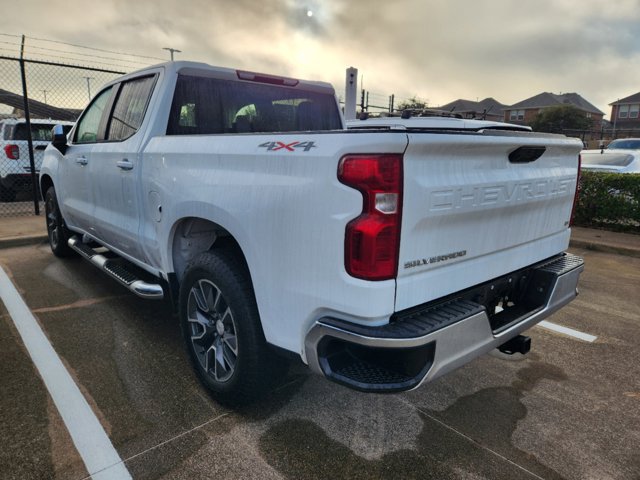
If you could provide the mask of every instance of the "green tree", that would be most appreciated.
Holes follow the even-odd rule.
[[[561,105],[557,106],[545,108],[538,114],[530,124],[534,131],[553,133],[561,133],[565,130],[585,130],[590,128],[592,124],[591,119],[587,118],[584,112],[576,107],[571,105]]]
[[[395,109],[400,111],[408,109],[423,109],[428,108],[428,103],[425,99],[424,101],[415,95],[408,100],[400,102]]]

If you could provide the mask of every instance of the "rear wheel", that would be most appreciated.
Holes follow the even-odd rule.
[[[287,361],[274,353],[267,345],[261,327],[254,294],[246,267],[227,251],[213,251],[200,254],[189,263],[180,290],[180,318],[183,335],[192,364],[200,380],[220,403],[236,405],[248,403],[264,394],[286,371]]]
[[[55,189],[52,185],[46,192],[45,197],[45,213],[48,237],[50,246],[53,253],[59,257],[66,257],[74,255],[75,252],[68,246],[68,241],[70,233],[65,224],[58,205]]]

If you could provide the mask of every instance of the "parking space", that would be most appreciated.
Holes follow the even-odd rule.
[[[489,354],[416,391],[393,395],[361,394],[312,375],[303,365],[293,365],[287,378],[260,403],[234,412],[215,403],[192,375],[182,344],[178,326],[166,303],[140,300],[80,259],[58,260],[45,245],[0,249],[0,264],[14,283],[82,393],[133,478],[298,478],[571,479],[640,479],[640,357],[637,346],[640,342],[640,259],[584,250],[573,252],[586,257],[586,269],[580,281],[581,295],[549,321],[598,337],[593,343],[538,327],[531,330],[532,352],[527,357],[506,359]],[[0,478],[86,478],[88,472],[6,309],[0,303],[0,423]]]

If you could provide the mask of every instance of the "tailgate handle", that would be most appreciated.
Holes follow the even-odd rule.
[[[508,156],[511,163],[528,163],[532,162],[536,160],[542,156],[546,150],[546,147],[542,146],[522,146],[510,152]]]

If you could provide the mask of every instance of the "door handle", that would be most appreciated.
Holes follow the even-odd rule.
[[[127,159],[123,159],[119,161],[116,164],[120,169],[125,170],[132,170],[134,165]]]
[[[80,165],[87,165],[88,161],[87,158],[82,156],[83,157],[77,157],[75,160],[76,163]]]

